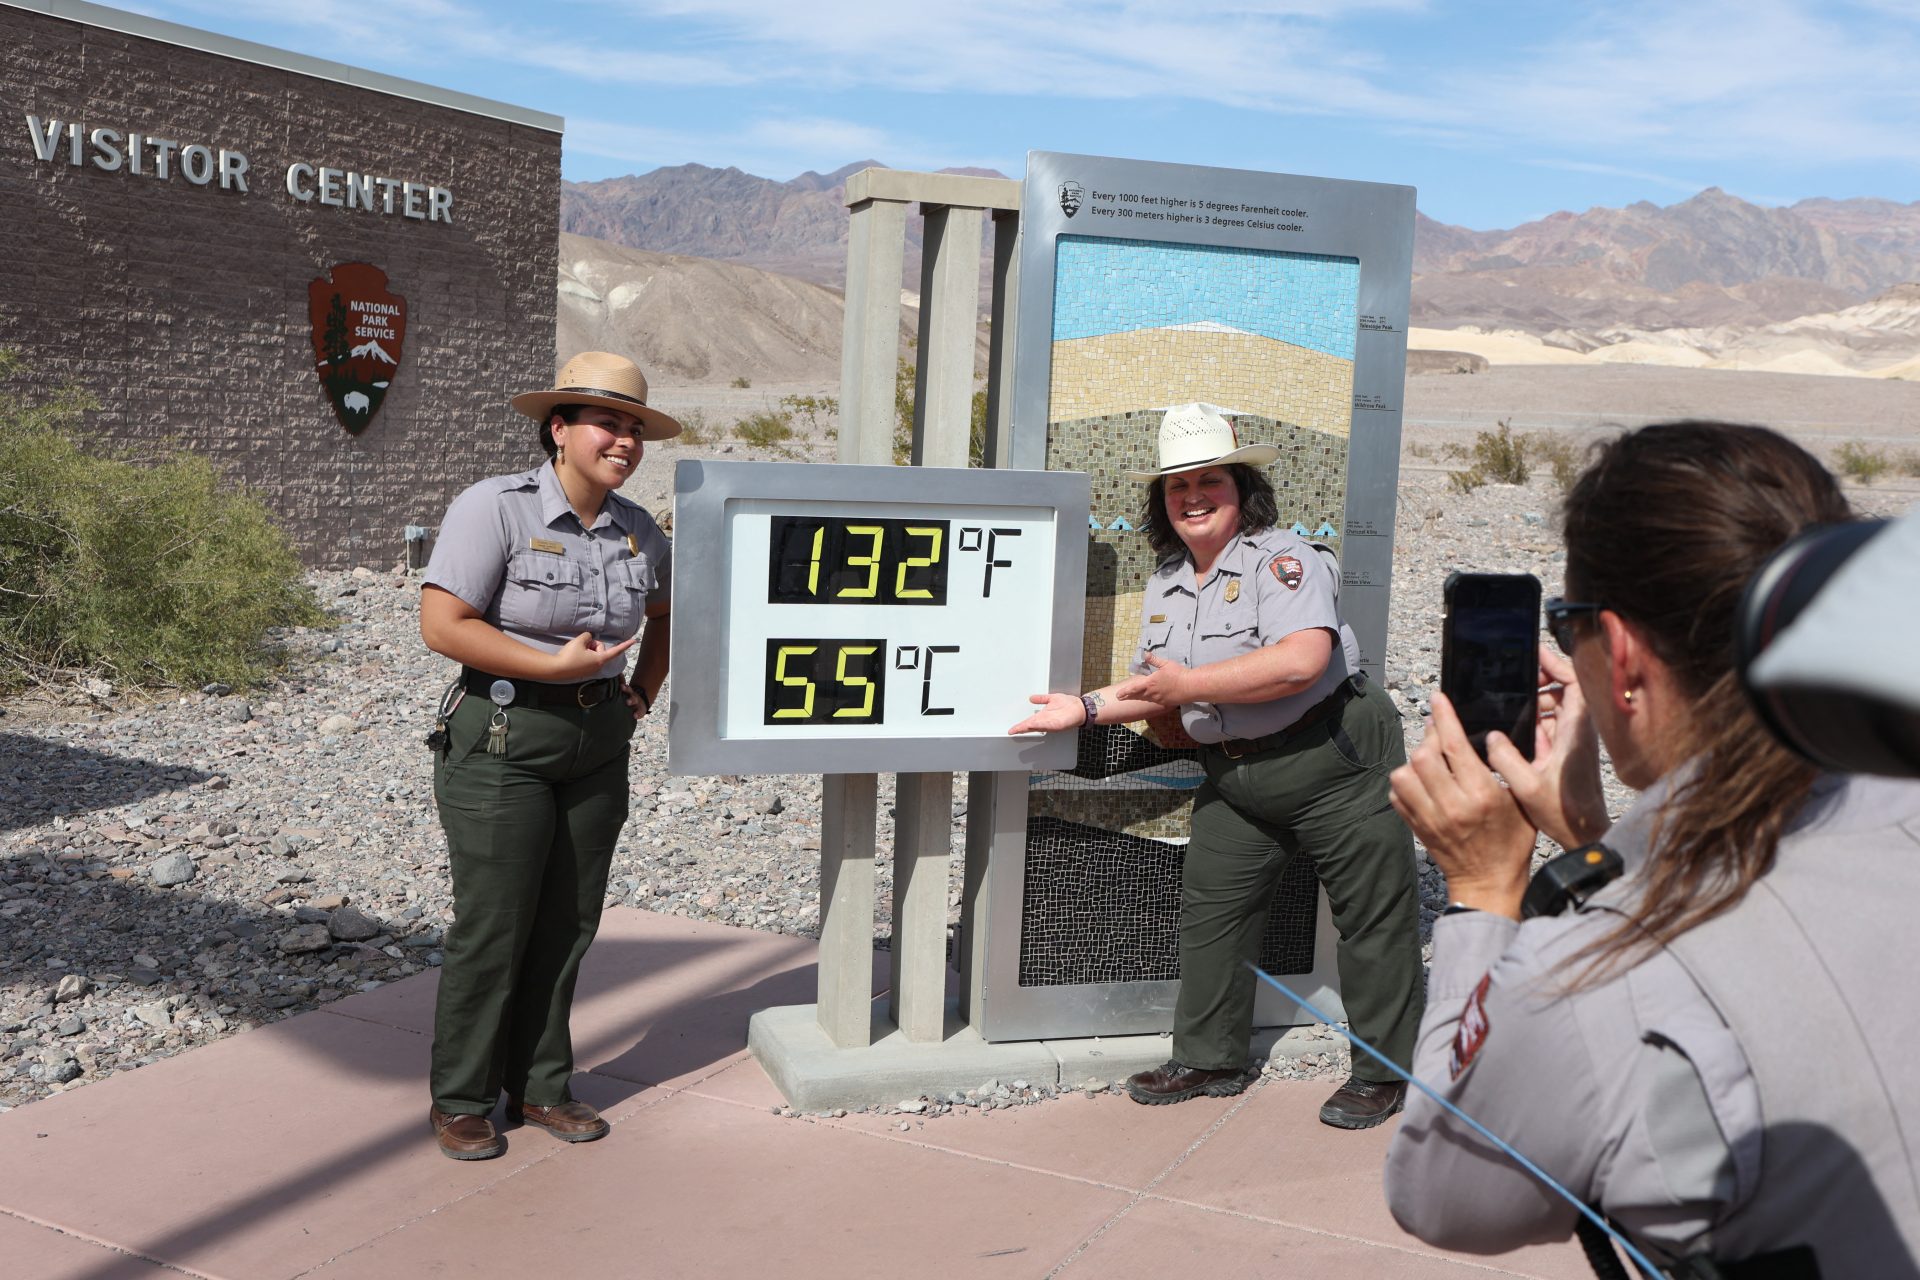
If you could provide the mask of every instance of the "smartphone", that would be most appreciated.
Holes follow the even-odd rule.
[[[1442,632],[1441,689],[1452,703],[1477,753],[1485,760],[1487,732],[1497,730],[1507,735],[1526,758],[1533,759],[1538,699],[1541,584],[1532,574],[1455,573],[1448,577],[1444,588],[1445,610]]]

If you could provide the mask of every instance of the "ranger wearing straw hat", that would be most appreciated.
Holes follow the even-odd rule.
[[[1135,1101],[1156,1104],[1239,1093],[1246,1087],[1255,990],[1250,970],[1277,886],[1292,856],[1309,856],[1332,905],[1343,997],[1354,1031],[1400,1063],[1410,1058],[1424,1003],[1412,837],[1388,804],[1388,774],[1406,760],[1398,715],[1384,691],[1364,680],[1353,635],[1338,613],[1338,570],[1312,544],[1280,527],[1274,490],[1260,470],[1280,455],[1271,444],[1240,445],[1223,410],[1193,403],[1168,410],[1159,433],[1159,469],[1128,474],[1149,483],[1140,523],[1162,561],[1146,585],[1138,674],[1088,694],[1036,694],[1040,709],[1011,732],[1122,724],[1176,713],[1198,747],[1206,778],[1196,795],[1183,869],[1179,989],[1170,1062],[1127,1081]],[[1353,1076],[1322,1106],[1321,1120],[1341,1128],[1371,1128],[1401,1109],[1405,1086],[1384,1069],[1356,1061]]]
[[[641,461],[644,442],[677,436],[680,424],[647,404],[647,379],[629,360],[597,351],[569,360],[551,388],[514,396],[512,406],[535,420],[547,461],[529,471],[479,481],[454,500],[441,524],[422,592],[421,633],[427,647],[460,663],[432,736],[435,796],[449,845],[455,912],[441,969],[431,1067],[431,1123],[441,1153],[456,1159],[489,1159],[506,1148],[490,1117],[504,1092],[507,1121],[537,1126],[566,1143],[598,1139],[610,1128],[591,1105],[572,1099],[569,1013],[577,968],[597,928],[612,853],[628,811],[629,740],[660,691],[668,669],[671,547],[652,516],[617,493]],[[642,630],[634,670],[627,674],[627,651]]]

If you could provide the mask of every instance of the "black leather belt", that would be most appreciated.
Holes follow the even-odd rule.
[[[1250,739],[1231,739],[1203,745],[1219,750],[1230,759],[1237,759],[1247,755],[1274,750],[1285,745],[1307,730],[1337,715],[1349,701],[1360,694],[1364,685],[1364,672],[1344,680],[1333,692],[1311,707],[1291,724],[1272,734]]]
[[[614,677],[601,678],[574,684],[554,684],[499,677],[469,668],[463,668],[462,682],[467,692],[484,699],[490,699],[493,685],[500,681],[510,684],[514,692],[510,705],[562,705],[590,708],[617,695],[620,690],[620,680]]]

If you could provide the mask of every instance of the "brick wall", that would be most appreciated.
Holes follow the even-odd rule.
[[[406,523],[436,525],[452,496],[479,477],[528,467],[540,457],[532,423],[507,407],[510,393],[552,385],[561,143],[560,134],[0,5],[0,345],[21,351],[37,384],[78,383],[102,405],[87,425],[97,441],[151,453],[169,440],[209,456],[265,498],[314,565],[389,564],[399,558]],[[407,303],[406,349],[382,408],[358,437],[343,430],[314,373],[307,283],[339,262],[372,262]],[[38,160],[28,114],[245,153],[249,191],[188,183],[177,171],[167,180],[67,163],[64,137],[52,163]],[[452,223],[297,201],[286,193],[285,169],[296,161],[435,185],[453,192]]]

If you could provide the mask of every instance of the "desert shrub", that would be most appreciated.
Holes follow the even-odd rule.
[[[1563,436],[1545,432],[1533,432],[1524,437],[1526,454],[1547,461],[1556,485],[1563,494],[1570,489],[1580,470],[1580,451],[1573,442]]]
[[[669,443],[693,446],[700,446],[713,443],[715,438],[714,430],[702,409],[695,408],[676,415],[682,429],[678,436],[670,438]]]
[[[822,415],[830,416],[838,413],[839,406],[837,398],[831,396],[790,395],[780,398],[780,408],[801,421],[805,428],[810,431],[818,430],[821,424],[820,419]]]
[[[1449,482],[1455,492],[1469,493],[1486,483],[1525,484],[1531,475],[1527,459],[1528,439],[1525,435],[1514,435],[1507,421],[1501,420],[1494,432],[1480,431],[1469,448],[1451,442],[1443,447],[1443,453],[1451,460],[1471,460],[1471,464],[1462,470],[1450,473]]]
[[[1431,459],[1434,455],[1434,449],[1429,445],[1418,442],[1407,442],[1406,451],[1409,456],[1422,459]]]
[[[733,377],[730,384],[733,388],[740,389],[746,389],[750,388],[751,384],[750,380],[743,375]]]
[[[1529,443],[1524,435],[1514,435],[1507,421],[1501,420],[1495,432],[1477,432],[1472,448],[1475,465],[1489,481],[1506,484],[1524,485],[1531,476],[1527,456]]]
[[[1920,450],[1907,449],[1903,451],[1898,457],[1895,464],[1900,473],[1906,476],[1920,476]]]
[[[179,449],[155,463],[80,449],[81,415],[93,405],[83,394],[71,390],[36,398],[17,385],[18,356],[0,351],[0,686],[13,687],[61,673],[101,672],[134,686],[193,686],[216,681],[240,688],[255,683],[279,665],[282,653],[265,642],[270,629],[325,622],[287,537],[258,498],[230,486],[208,458]]]
[[[788,411],[767,409],[753,414],[738,421],[732,430],[735,437],[757,448],[786,452],[785,442],[791,440],[794,434],[791,423],[792,416]]]
[[[1893,469],[1893,461],[1885,451],[1850,441],[1842,444],[1833,452],[1832,461],[1836,470],[1860,483],[1869,485]]]

